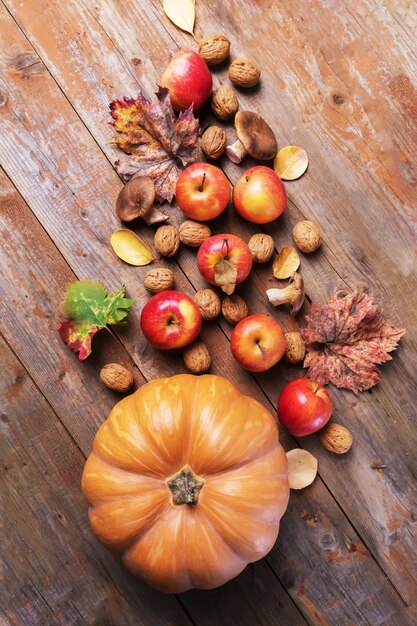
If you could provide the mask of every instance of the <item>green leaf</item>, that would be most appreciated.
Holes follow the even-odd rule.
[[[64,342],[78,355],[80,360],[87,358],[91,352],[91,345],[92,339],[97,332],[108,325],[118,325],[123,323],[128,314],[128,309],[134,304],[134,300],[125,298],[125,288],[123,284],[116,293],[108,294],[100,281],[93,281],[89,279],[68,283],[65,298],[60,307],[66,320],[61,323],[59,333]]]

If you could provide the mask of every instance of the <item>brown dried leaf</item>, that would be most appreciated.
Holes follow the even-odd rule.
[[[182,168],[197,158],[198,120],[193,116],[192,107],[182,112],[176,117],[172,108],[168,88],[159,88],[156,101],[150,102],[140,92],[136,99],[125,98],[124,100],[111,102],[110,107],[114,128],[118,133],[113,142],[126,153],[115,162],[116,171],[126,180],[138,176],[147,176],[152,179],[155,185],[157,202],[171,202],[175,192],[176,184]]]
[[[302,332],[307,347],[307,355],[304,361],[304,366],[309,368],[308,377],[320,384],[333,383],[336,387],[349,389],[356,393],[370,388],[381,381],[377,365],[390,360],[389,352],[395,350],[405,330],[396,328],[383,320],[381,307],[373,301],[375,300],[362,290],[356,289],[350,293],[336,291],[324,306],[313,303],[307,318],[308,324]]]
[[[286,279],[290,277],[294,272],[296,272],[300,265],[300,259],[297,251],[292,247],[287,246],[282,248],[279,254],[274,261],[273,266],[273,273],[275,278],[280,279]]]
[[[224,259],[215,264],[215,279],[216,283],[227,295],[231,295],[234,291],[236,285],[237,273],[237,268],[235,264],[229,260]]]
[[[308,164],[308,157],[305,150],[297,146],[286,146],[279,151],[274,160],[274,170],[279,177],[284,180],[294,180],[300,177],[306,171]]]

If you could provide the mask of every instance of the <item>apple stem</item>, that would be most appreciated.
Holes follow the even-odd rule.
[[[204,173],[203,176],[202,182],[200,187],[199,190],[201,192],[203,191],[204,187],[204,185],[206,177],[206,173]]]
[[[229,248],[228,239],[224,239],[222,249],[222,253],[225,259],[228,259],[229,253]],[[226,248],[226,253],[224,253],[224,248]]]

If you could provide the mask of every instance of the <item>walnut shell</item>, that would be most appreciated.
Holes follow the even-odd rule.
[[[274,251],[274,243],[273,238],[269,235],[263,233],[259,233],[252,236],[249,241],[248,245],[252,253],[254,261],[260,263],[264,263],[268,262],[271,258]]]
[[[221,157],[225,153],[227,142],[227,136],[224,130],[217,126],[214,125],[207,128],[203,134],[201,139],[200,146],[206,157],[212,160],[215,160]]]
[[[122,365],[115,363],[110,363],[103,367],[100,372],[100,380],[109,388],[120,393],[126,393],[132,386],[134,381],[132,373]]]
[[[311,253],[318,249],[321,244],[321,235],[319,227],[313,222],[309,220],[305,220],[297,223],[294,227],[292,233],[294,242],[299,249],[300,250],[305,253]]]
[[[153,293],[158,293],[165,290],[169,290],[173,288],[174,284],[174,277],[173,273],[170,269],[164,268],[156,268],[148,271],[144,279],[144,285],[147,290]]]
[[[178,230],[173,226],[169,225],[165,225],[158,228],[154,236],[154,246],[158,253],[166,257],[172,257],[177,254],[180,246],[180,240]]]
[[[261,73],[260,69],[254,61],[248,58],[238,58],[233,61],[229,68],[229,77],[232,83],[240,87],[247,88],[253,87],[258,84]]]
[[[211,236],[211,230],[207,225],[190,220],[186,220],[180,225],[179,230],[179,237],[181,242],[191,247],[198,247],[207,239]]]
[[[228,322],[235,325],[244,318],[248,315],[248,308],[244,300],[238,294],[233,294],[225,297],[222,303],[222,311],[223,315]]]
[[[199,42],[199,55],[201,56],[208,66],[217,66],[228,58],[230,51],[230,41],[222,34],[207,35]]]
[[[183,357],[184,363],[189,371],[195,374],[201,374],[206,372],[209,370],[211,363],[211,358],[207,346],[202,342],[198,340],[183,350]]]
[[[345,427],[336,423],[330,422],[319,432],[319,438],[322,445],[331,452],[338,454],[343,454],[349,451],[353,442],[353,437],[349,430]]]
[[[199,309],[203,319],[204,320],[208,321],[216,319],[220,315],[221,307],[221,302],[219,297],[215,291],[211,289],[205,289],[200,291],[199,291],[194,295],[194,299]]]
[[[305,348],[305,344],[301,333],[297,332],[289,332],[285,333],[286,345],[285,354],[285,358],[288,363],[295,364],[301,362],[304,358],[306,349]]]
[[[239,103],[236,94],[232,88],[223,85],[213,91],[211,101],[211,107],[213,112],[220,120],[225,121],[233,118],[239,109]]]

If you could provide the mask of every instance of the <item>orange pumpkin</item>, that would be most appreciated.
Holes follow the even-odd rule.
[[[126,567],[158,589],[167,592],[181,592],[193,587],[207,589],[219,586],[240,573],[248,563],[262,558],[272,547],[278,535],[280,519],[285,511],[289,496],[286,456],[279,442],[277,426],[271,414],[255,400],[242,394],[233,384],[218,376],[177,375],[173,377],[152,381],[116,405],[96,435],[92,452],[85,465],[82,480],[83,491],[90,504],[89,517],[94,533],[109,549],[121,553]]]

